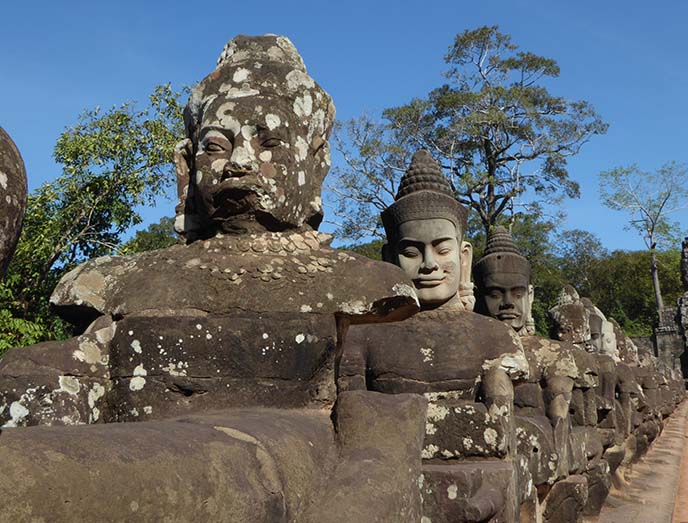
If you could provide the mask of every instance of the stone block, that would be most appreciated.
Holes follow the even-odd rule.
[[[587,480],[585,476],[581,475],[572,475],[554,484],[542,503],[542,519],[543,523],[577,523],[587,500]]]
[[[515,520],[515,496],[514,473],[511,462],[487,461],[439,464],[424,464],[422,469],[423,477],[421,489],[423,501],[423,521],[440,522],[444,521],[461,522],[476,522],[507,523]]]

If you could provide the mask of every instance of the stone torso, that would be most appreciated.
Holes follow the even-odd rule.
[[[408,320],[382,326],[370,325],[352,327],[347,335],[340,376],[343,381],[356,381],[364,376],[366,389],[387,393],[401,393],[405,392],[424,393],[455,391],[463,398],[474,400],[486,362],[513,353],[518,355],[521,351],[520,344],[509,329],[496,320],[465,311],[425,311],[417,314]]]

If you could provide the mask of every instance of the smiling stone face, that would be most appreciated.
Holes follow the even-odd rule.
[[[268,35],[260,37],[237,37],[224,49],[218,68],[195,88],[185,112],[188,140],[178,147],[178,172],[181,180],[177,227],[180,232],[205,231],[205,236],[218,232],[241,233],[306,228],[316,229],[322,219],[321,186],[330,164],[328,137],[334,117],[334,107],[329,96],[308,75],[297,51],[287,38]]]
[[[396,253],[398,264],[412,279],[420,302],[429,305],[439,305],[458,300],[458,292],[461,273],[461,261],[460,236],[453,223],[445,219],[438,218],[425,220],[411,220],[399,225],[399,239],[396,245]]]
[[[472,259],[472,246],[462,240],[466,224],[466,210],[455,199],[448,182],[442,174],[440,166],[426,150],[420,150],[414,154],[411,164],[402,180],[394,203],[382,213],[381,217],[384,224],[388,242],[383,248],[383,259],[400,267],[412,278],[422,309],[448,308],[465,309],[459,291],[462,286],[467,287],[470,283],[470,267]]]

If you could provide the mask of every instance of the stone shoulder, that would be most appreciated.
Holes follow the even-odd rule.
[[[387,263],[374,261],[355,254],[333,249],[322,244],[314,231],[298,234],[269,234],[246,237],[221,237],[125,257],[103,257],[88,261],[64,276],[57,286],[50,301],[66,319],[74,322],[77,315],[96,316],[106,314],[121,316],[156,309],[194,309],[210,313],[226,313],[235,309],[258,313],[263,312],[340,313],[354,316],[372,314],[383,315],[400,308],[409,308],[407,315],[418,309],[412,283],[400,268]]]

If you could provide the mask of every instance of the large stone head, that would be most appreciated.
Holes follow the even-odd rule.
[[[576,290],[568,284],[562,290],[558,298],[557,304],[548,311],[551,321],[551,337],[558,340],[571,342],[582,348],[591,350],[590,343],[590,332],[589,315]]]
[[[474,265],[473,272],[477,290],[477,311],[498,319],[511,327],[521,335],[532,334],[533,329],[531,312],[533,296],[533,287],[530,282],[531,267],[529,261],[520,254],[509,232],[504,227],[498,226],[490,232],[483,257]]]
[[[466,225],[466,209],[454,198],[450,185],[442,173],[439,165],[426,150],[421,150],[414,154],[410,167],[402,179],[394,203],[382,213],[381,217],[386,231],[387,243],[383,248],[383,259],[401,267],[413,281],[422,309],[433,309],[441,306],[464,309],[459,293],[461,286],[467,287],[470,277],[470,268],[472,257],[472,249],[469,243],[463,241]]]
[[[217,68],[194,88],[184,114],[188,139],[178,145],[176,154],[180,199],[177,209],[176,230],[188,237],[209,236],[217,232],[240,233],[306,228],[316,229],[322,219],[321,187],[330,165],[329,135],[334,120],[335,110],[330,97],[307,73],[299,53],[287,38],[273,35],[256,36],[238,36],[227,44],[218,61]]]
[[[16,146],[4,129],[0,128],[0,271],[0,279],[2,278],[13,254],[20,234],[27,200],[27,183],[24,163]]]

